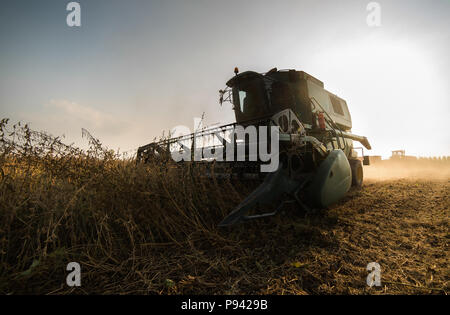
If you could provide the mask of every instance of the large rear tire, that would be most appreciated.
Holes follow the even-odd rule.
[[[352,173],[352,186],[359,188],[362,187],[363,181],[363,169],[361,161],[358,159],[351,159],[349,161]]]

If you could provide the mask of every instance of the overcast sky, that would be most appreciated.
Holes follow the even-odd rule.
[[[353,132],[368,137],[374,147],[370,154],[388,156],[393,149],[404,149],[411,155],[450,155],[449,111],[450,64],[449,60],[450,0],[416,1],[378,1],[381,7],[381,27],[369,27],[366,22],[368,1],[347,1],[179,0],[143,1],[81,0],[81,27],[69,27],[66,23],[66,5],[71,1],[3,1],[0,10],[0,116],[31,123],[34,129],[47,131],[55,135],[65,134],[68,142],[83,144],[80,128],[85,128],[111,149],[132,150],[178,125],[193,127],[193,119],[205,113],[205,124],[234,121],[230,104],[218,105],[218,91],[233,74],[233,68],[265,72],[274,67],[303,70],[323,81],[327,89],[347,100],[353,120]]]

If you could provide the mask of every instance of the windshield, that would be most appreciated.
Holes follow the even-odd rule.
[[[307,89],[301,81],[297,82],[291,82],[286,73],[281,73],[269,75],[259,75],[255,73],[247,73],[243,75],[238,75],[227,82],[227,85],[231,93],[226,95],[225,99],[232,102],[237,122],[241,123],[245,121],[257,119],[274,114],[285,109],[291,109],[302,123],[312,124],[312,117],[311,106]],[[223,102],[223,93],[221,100]]]
[[[267,114],[266,95],[265,97],[263,81],[258,78],[250,80],[241,81],[233,87],[233,103],[235,107],[236,118],[238,122],[245,120],[253,119]]]

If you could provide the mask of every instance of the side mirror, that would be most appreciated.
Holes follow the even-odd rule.
[[[232,100],[232,93],[230,88],[226,88],[222,90],[219,90],[219,103],[222,107],[222,105],[224,102],[228,102],[233,103]]]
[[[225,91],[221,90],[219,90],[219,103],[222,107],[224,95]]]
[[[363,159],[363,165],[370,165],[370,161],[369,156],[364,156]]]

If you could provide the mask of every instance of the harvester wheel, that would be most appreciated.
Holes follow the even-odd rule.
[[[352,186],[359,188],[362,186],[363,180],[363,170],[361,161],[358,159],[350,159],[349,162],[351,167],[352,175]]]

